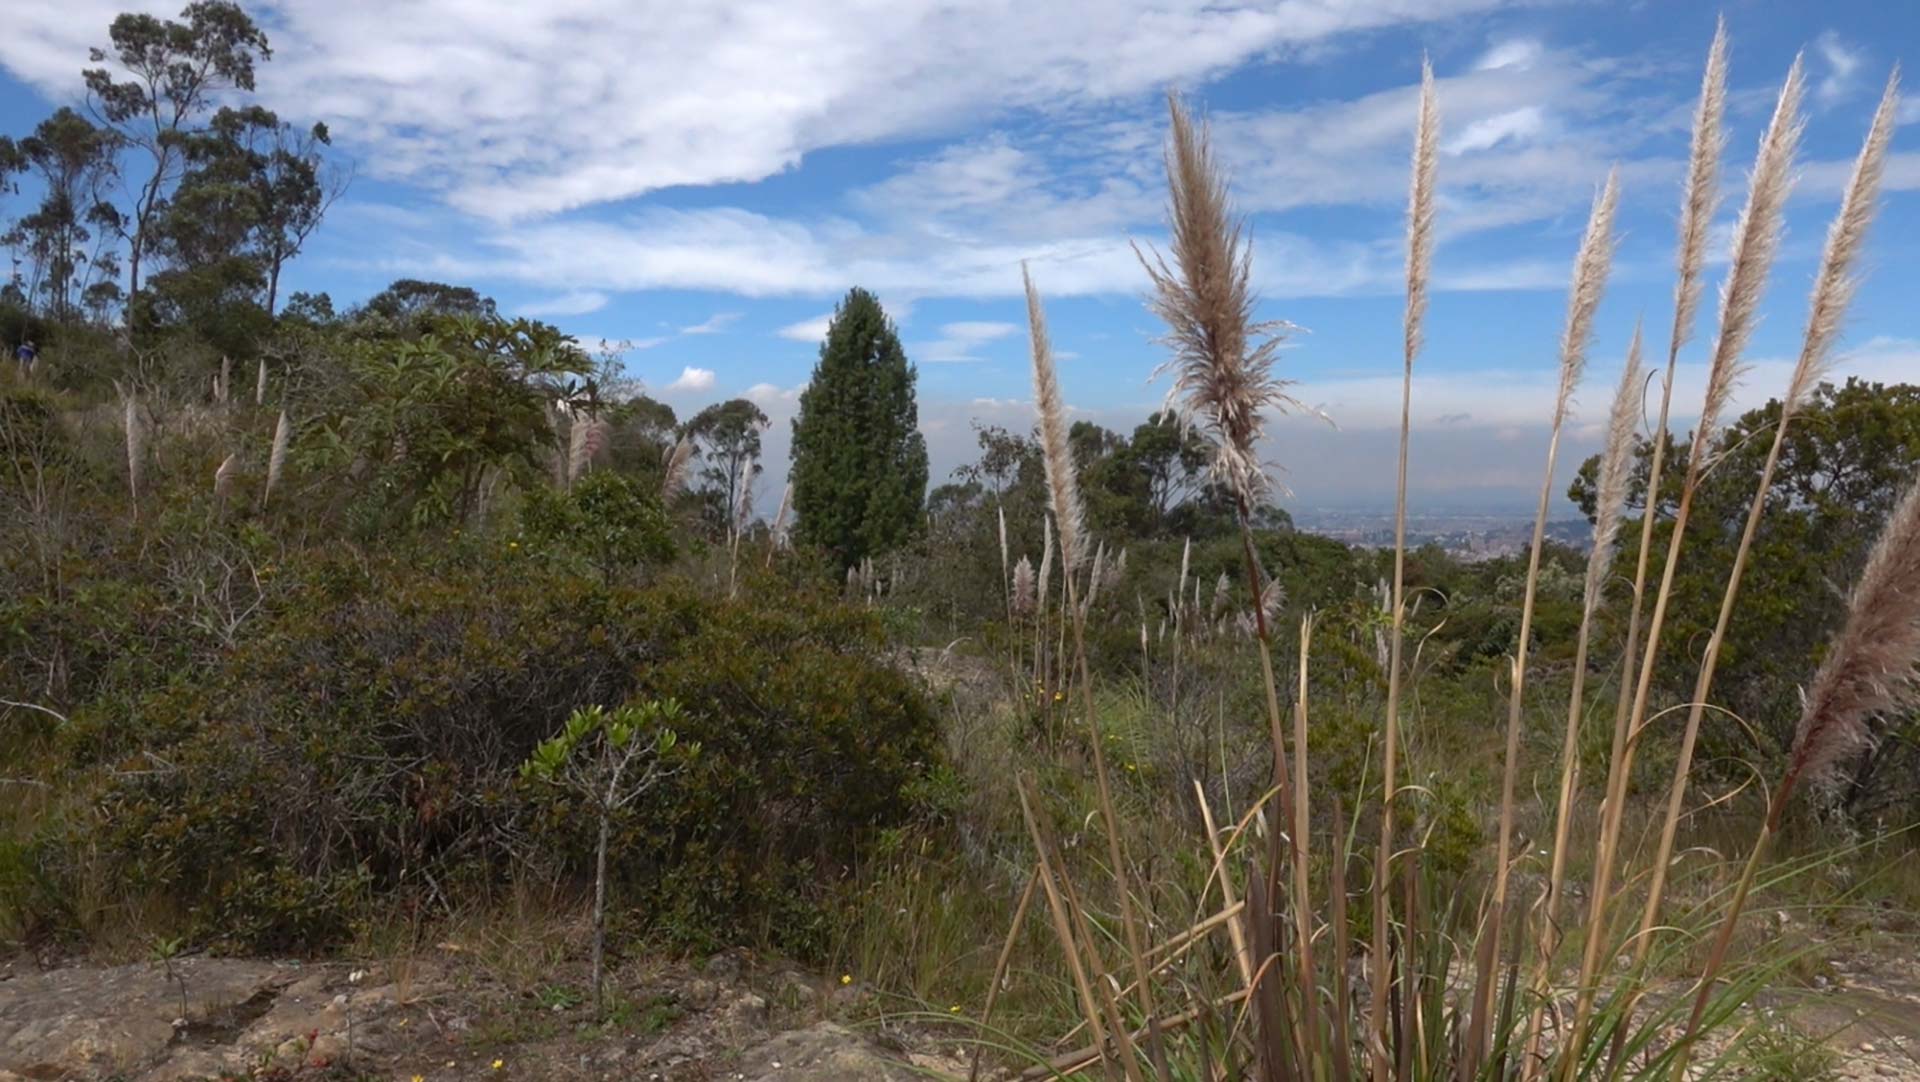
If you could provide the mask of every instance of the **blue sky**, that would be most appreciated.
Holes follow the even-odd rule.
[[[1161,356],[1129,243],[1163,240],[1159,155],[1166,88],[1179,88],[1207,113],[1252,232],[1264,314],[1304,327],[1281,364],[1338,428],[1295,417],[1276,422],[1268,454],[1298,504],[1372,507],[1390,499],[1398,402],[1402,221],[1415,87],[1423,53],[1437,70],[1443,129],[1437,285],[1414,404],[1416,505],[1524,505],[1538,487],[1567,273],[1594,191],[1612,164],[1623,180],[1618,257],[1563,474],[1588,451],[1635,318],[1645,317],[1656,354],[1670,316],[1672,241],[1689,113],[1717,13],[1729,22],[1732,68],[1723,228],[1737,212],[1754,143],[1793,55],[1804,51],[1810,89],[1799,183],[1739,405],[1757,405],[1783,386],[1826,220],[1891,66],[1920,58],[1920,5],[1902,2],[1506,3],[1499,0],[1109,0],[1103,3],[702,3],[281,0],[251,5],[276,49],[260,76],[262,99],[290,119],[327,121],[356,179],[284,286],[358,301],[399,275],[466,283],[595,343],[625,343],[628,370],[684,413],[716,399],[747,394],[773,415],[767,486],[783,479],[787,425],[834,300],[856,283],[881,295],[919,369],[922,418],[939,478],[968,454],[971,422],[1031,423],[1018,261],[1026,258],[1046,299],[1069,405],[1101,423],[1130,428],[1165,394],[1147,378]],[[1840,370],[1899,380],[1920,369],[1914,250],[1920,249],[1920,77],[1907,95]],[[79,91],[78,73],[118,9],[178,7],[125,0],[15,0],[0,40],[0,130],[17,135]],[[1684,356],[1675,414],[1697,412],[1697,362],[1711,337],[1710,310]]]

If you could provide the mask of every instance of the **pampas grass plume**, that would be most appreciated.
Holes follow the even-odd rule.
[[[146,430],[138,409],[137,396],[129,392],[125,397],[124,422],[130,496],[137,506],[142,483],[146,441]]]
[[[1688,172],[1683,192],[1678,244],[1676,250],[1677,274],[1671,348],[1676,353],[1690,337],[1702,290],[1706,249],[1719,194],[1718,171],[1726,139],[1721,124],[1724,111],[1727,62],[1727,40],[1724,19],[1719,21],[1707,61],[1694,120]]]
[[[1584,605],[1589,615],[1598,607],[1604,581],[1615,552],[1632,470],[1635,424],[1640,413],[1642,381],[1642,337],[1640,325],[1636,324],[1625,365],[1613,400],[1597,483],[1596,518],[1593,544],[1587,565],[1584,586]]]
[[[1273,366],[1286,324],[1254,320],[1257,298],[1251,282],[1251,246],[1230,205],[1224,174],[1212,153],[1206,128],[1195,124],[1177,95],[1169,95],[1170,138],[1165,158],[1172,265],[1164,256],[1135,251],[1151,282],[1147,306],[1166,323],[1170,358],[1152,376],[1172,375],[1169,404],[1187,423],[1198,423],[1215,441],[1214,475],[1233,489],[1247,511],[1256,505],[1269,486],[1256,448],[1264,431],[1266,410],[1306,410],[1287,390],[1292,382],[1275,377]]]
[[[217,503],[224,504],[230,495],[236,470],[237,455],[229,453],[223,460],[215,471],[214,480],[214,495]]]
[[[1613,253],[1613,235],[1612,224],[1618,197],[1618,176],[1616,170],[1610,172],[1600,195],[1596,198],[1585,233],[1575,259],[1567,316],[1560,347],[1561,375],[1556,402],[1554,424],[1557,429],[1563,422],[1585,365],[1587,351],[1592,335],[1593,320],[1606,285]]]
[[[683,436],[669,452],[664,466],[662,482],[662,499],[669,499],[678,493],[685,479],[687,466],[693,449],[692,440]]]
[[[1011,606],[1015,616],[1023,616],[1032,612],[1035,605],[1035,574],[1033,566],[1028,557],[1023,555],[1013,568],[1012,575]]]
[[[1786,411],[1797,410],[1831,367],[1833,346],[1844,314],[1850,304],[1858,282],[1854,271],[1868,226],[1874,217],[1886,156],[1899,104],[1899,83],[1897,68],[1889,80],[1849,179],[1839,210],[1829,229],[1812,299],[1801,351],[1784,404]]]
[[[1696,450],[1704,450],[1741,372],[1738,360],[1752,332],[1759,305],[1778,244],[1782,208],[1791,189],[1793,160],[1803,127],[1799,107],[1803,91],[1803,63],[1797,56],[1781,90],[1771,122],[1763,135],[1750,182],[1748,200],[1735,226],[1728,275],[1722,289],[1719,332],[1710,361],[1707,392],[1695,436]]]
[[[290,439],[290,423],[286,412],[282,409],[278,418],[272,440],[268,462],[267,474],[262,499],[263,506],[270,497],[282,473]]]
[[[1069,443],[1069,430],[1039,296],[1024,262],[1022,272],[1028,311],[1036,408],[1040,421],[1042,452],[1052,509],[1059,530],[1063,572],[1070,577],[1076,572],[1084,555],[1084,516]]]
[[[1404,323],[1404,358],[1408,368],[1419,351],[1422,340],[1433,239],[1437,158],[1438,124],[1437,106],[1431,63],[1423,58],[1408,215],[1408,249],[1406,267],[1406,307]]]
[[[1850,600],[1847,622],[1811,684],[1797,728],[1779,805],[1784,804],[1798,780],[1819,778],[1837,763],[1870,742],[1869,718],[1909,707],[1916,699],[1916,663],[1920,663],[1920,483],[1918,479],[1906,492],[1878,538]]]

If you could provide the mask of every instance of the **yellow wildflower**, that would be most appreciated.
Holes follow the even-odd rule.
[[[840,984],[844,986],[850,985],[853,979],[850,974],[843,974],[840,978]]]

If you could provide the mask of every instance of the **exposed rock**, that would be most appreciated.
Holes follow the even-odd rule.
[[[749,1082],[912,1082],[921,1076],[914,1069],[887,1057],[863,1037],[834,1023],[821,1023],[808,1028],[780,1034],[744,1054],[739,1072]]]
[[[0,1070],[35,1079],[87,1078],[144,1071],[167,1058],[174,1049],[227,1040],[271,1004],[291,975],[287,970],[265,962],[242,962],[189,958],[173,962],[173,978],[157,963],[106,968],[75,968],[22,976],[0,985]]]

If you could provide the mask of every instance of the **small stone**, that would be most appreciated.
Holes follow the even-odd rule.
[[[1864,1053],[1873,1053],[1875,1049],[1874,1045],[1870,1042],[1861,1042],[1859,1046],[1859,1050]]]

